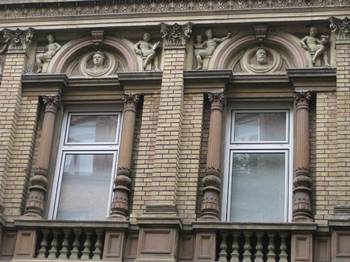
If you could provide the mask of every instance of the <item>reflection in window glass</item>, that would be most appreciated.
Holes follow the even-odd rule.
[[[69,126],[68,140],[67,138],[68,143],[91,143],[98,142],[102,143],[111,142],[115,142],[117,133],[118,115],[71,115]]]
[[[58,206],[57,215],[57,219],[93,220],[100,220],[105,219],[109,200],[109,194],[113,164],[113,154],[65,154],[60,195]]]
[[[284,221],[285,182],[285,170],[286,160],[285,153],[234,153],[232,160],[232,178],[231,209],[230,220],[236,222],[279,222]]]
[[[250,141],[248,142],[257,141],[286,141],[286,112],[235,112],[234,135],[234,140],[239,142]]]

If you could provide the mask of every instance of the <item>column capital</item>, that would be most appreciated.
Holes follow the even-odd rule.
[[[311,99],[312,95],[312,92],[308,91],[304,91],[306,92],[296,92],[294,98],[295,98],[296,108],[297,109],[308,109],[309,107],[309,103]]]
[[[336,33],[336,40],[343,41],[350,41],[350,19],[347,17],[341,19],[333,17],[330,17],[329,19],[330,23],[330,27],[331,31]]]
[[[208,99],[211,105],[211,109],[213,110],[214,109],[222,110],[224,105],[225,97],[223,92],[219,92],[213,93],[209,92],[208,94],[207,92]]]
[[[16,30],[4,29],[0,32],[0,54],[7,52],[5,51],[14,52],[25,52],[27,49],[31,44],[34,37],[34,30],[33,28],[29,28],[24,30],[17,28]]]
[[[132,111],[136,111],[136,107],[138,102],[139,102],[140,95],[134,94],[124,94],[123,96],[124,108],[124,112],[127,111],[131,110]]]
[[[190,39],[192,31],[192,23],[188,23],[183,25],[180,25],[177,23],[171,25],[163,23],[160,25],[161,29],[160,32],[162,37],[165,42],[165,47],[183,47],[185,46],[187,41]]]
[[[60,103],[61,97],[61,95],[59,94],[51,96],[43,96],[42,99],[43,103],[45,107],[45,113],[48,112],[54,113],[54,115],[57,111]]]

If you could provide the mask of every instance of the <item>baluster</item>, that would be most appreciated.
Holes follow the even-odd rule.
[[[242,233],[244,234],[245,241],[244,246],[243,258],[242,262],[249,262],[253,261],[251,259],[251,254],[252,256],[250,249],[251,251],[251,246],[250,242],[251,232],[246,232]]]
[[[281,252],[280,253],[280,257],[279,255],[280,259],[279,262],[288,262],[287,246],[286,243],[287,234],[284,232],[280,234],[281,240],[281,244],[280,248]]]
[[[58,258],[60,258],[64,259],[68,258],[69,252],[68,248],[69,246],[69,232],[71,231],[67,230],[63,230],[63,238],[62,247],[60,251],[59,252]]]
[[[91,246],[91,233],[92,235],[91,231],[86,231],[85,233],[86,237],[83,245],[84,247],[83,251],[82,249],[82,254],[81,259],[88,259],[90,258]]]
[[[48,258],[52,259],[57,258],[58,246],[58,231],[54,230],[53,232],[53,236],[51,244],[51,249],[49,251]]]
[[[45,229],[43,229],[42,232],[42,236],[43,236],[41,241],[40,246],[38,253],[37,258],[46,258],[47,252],[48,243],[48,239],[49,231]]]
[[[101,230],[96,230],[96,238],[95,249],[93,250],[93,254],[92,258],[95,260],[99,260],[101,259],[102,251],[102,241],[103,231]]]
[[[267,262],[274,262],[276,261],[275,257],[276,259],[275,248],[274,237],[274,233],[269,233],[268,236],[269,240],[268,249],[267,258]]]
[[[262,244],[263,236],[264,234],[262,232],[258,232],[257,234],[256,232],[257,240],[256,249],[255,258],[254,262],[263,262],[263,242]]]
[[[79,258],[79,254],[80,238],[81,230],[79,229],[75,229],[73,230],[74,234],[74,240],[72,246],[71,254],[70,259],[77,259]]]
[[[233,233],[233,236],[232,249],[230,262],[239,262],[239,245],[238,243],[239,233]]]
[[[219,260],[217,261],[222,262],[227,262],[227,242],[226,244],[227,238],[227,233],[222,233],[222,240],[220,245]]]

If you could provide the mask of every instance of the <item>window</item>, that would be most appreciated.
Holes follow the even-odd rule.
[[[225,186],[224,191],[225,197],[223,202],[225,219],[234,222],[282,222],[290,220],[291,214],[291,203],[292,173],[291,167],[292,159],[292,112],[290,107],[285,105],[273,104],[267,105],[259,103],[251,104],[237,104],[233,107],[229,108],[229,118],[227,122],[227,142],[225,152],[225,159],[226,163],[225,168]]]
[[[65,111],[64,117],[56,168],[54,181],[54,185],[49,214],[50,218],[62,220],[104,220],[108,215],[111,199],[112,185],[117,159],[119,143],[119,134],[121,118],[121,113],[116,108],[106,107],[102,110],[91,107],[90,109],[82,107],[79,108],[73,107]]]

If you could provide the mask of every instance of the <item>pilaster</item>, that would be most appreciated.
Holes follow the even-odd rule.
[[[2,36],[0,39],[0,54],[7,53],[3,67],[2,80],[0,86],[0,102],[1,106],[0,123],[2,127],[2,131],[0,134],[0,211],[3,211],[4,194],[9,166],[9,162],[12,156],[12,151],[19,109],[20,109],[21,97],[21,78],[25,67],[26,57],[26,51],[31,42],[34,35],[33,29],[22,30],[18,28],[15,30],[4,29]]]
[[[149,189],[152,193],[147,204],[146,213],[159,213],[173,215],[177,216],[176,203],[177,184],[179,173],[179,159],[181,136],[181,129],[183,108],[184,88],[184,67],[185,65],[186,43],[190,36],[191,28],[190,24],[183,25],[175,24],[172,25],[162,24],[161,27],[164,49],[164,63],[163,74],[160,93],[160,98],[156,136],[154,160],[152,178],[152,185]]]

